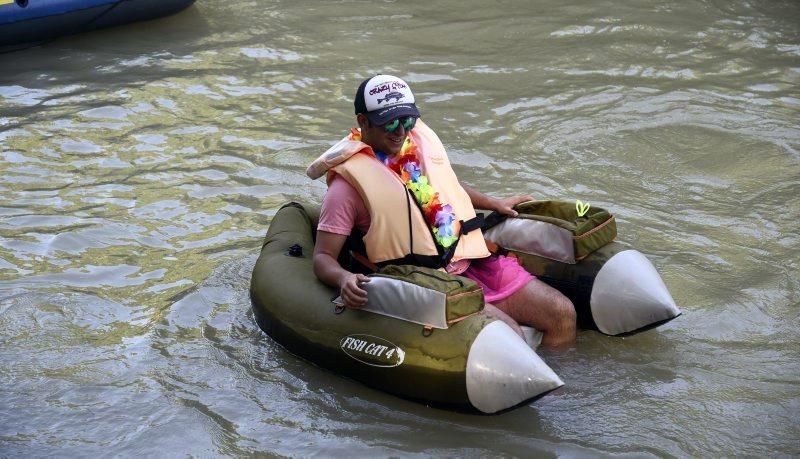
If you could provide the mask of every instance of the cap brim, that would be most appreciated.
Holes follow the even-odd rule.
[[[394,119],[407,116],[413,116],[418,118],[420,114],[417,108],[414,104],[399,104],[393,106],[366,113],[367,118],[374,124],[379,125],[383,125]]]

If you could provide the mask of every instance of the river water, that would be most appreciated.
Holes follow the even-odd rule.
[[[202,1],[170,18],[71,37],[0,57],[0,383],[0,456],[193,455],[476,456],[733,456],[800,455],[800,3],[774,0],[413,2]],[[286,200],[320,202],[325,186],[304,176],[306,166],[353,125],[352,96],[358,82],[376,72],[396,74],[412,84],[425,120],[439,133],[462,180],[493,195],[529,192],[542,199],[583,199],[618,216],[619,238],[649,255],[685,315],[659,328],[621,339],[584,330],[571,350],[539,352],[567,385],[534,402],[492,417],[452,412],[393,397],[315,367],[287,353],[256,327],[248,295],[250,273],[271,217]]]

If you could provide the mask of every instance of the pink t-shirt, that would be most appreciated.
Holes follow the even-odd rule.
[[[350,235],[354,227],[365,233],[370,227],[371,219],[363,200],[357,191],[341,176],[336,175],[324,195],[318,227],[318,230],[346,236]]]

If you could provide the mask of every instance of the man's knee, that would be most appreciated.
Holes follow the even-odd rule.
[[[531,297],[540,298],[544,300],[544,302],[551,313],[567,318],[571,317],[575,318],[575,308],[570,299],[568,298],[558,290],[546,284],[542,283],[535,285],[529,285],[532,288]]]
[[[547,297],[547,312],[548,318],[554,329],[569,330],[574,330],[576,326],[576,311],[572,302],[564,295],[559,291],[549,286],[549,291]]]
[[[551,335],[542,343],[558,347],[574,342],[577,336],[576,323],[576,311],[572,302],[565,296],[558,291],[553,300],[552,326]]]
[[[565,320],[573,323],[573,325],[576,321],[576,311],[574,306],[570,299],[559,292],[557,300],[556,299],[558,312]]]

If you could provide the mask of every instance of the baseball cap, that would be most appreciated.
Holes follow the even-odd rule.
[[[415,104],[415,98],[407,83],[400,78],[390,75],[377,75],[363,81],[357,91],[354,102],[355,114],[364,113],[373,124],[383,125],[392,120],[400,117],[409,116],[419,117],[420,114]]]

